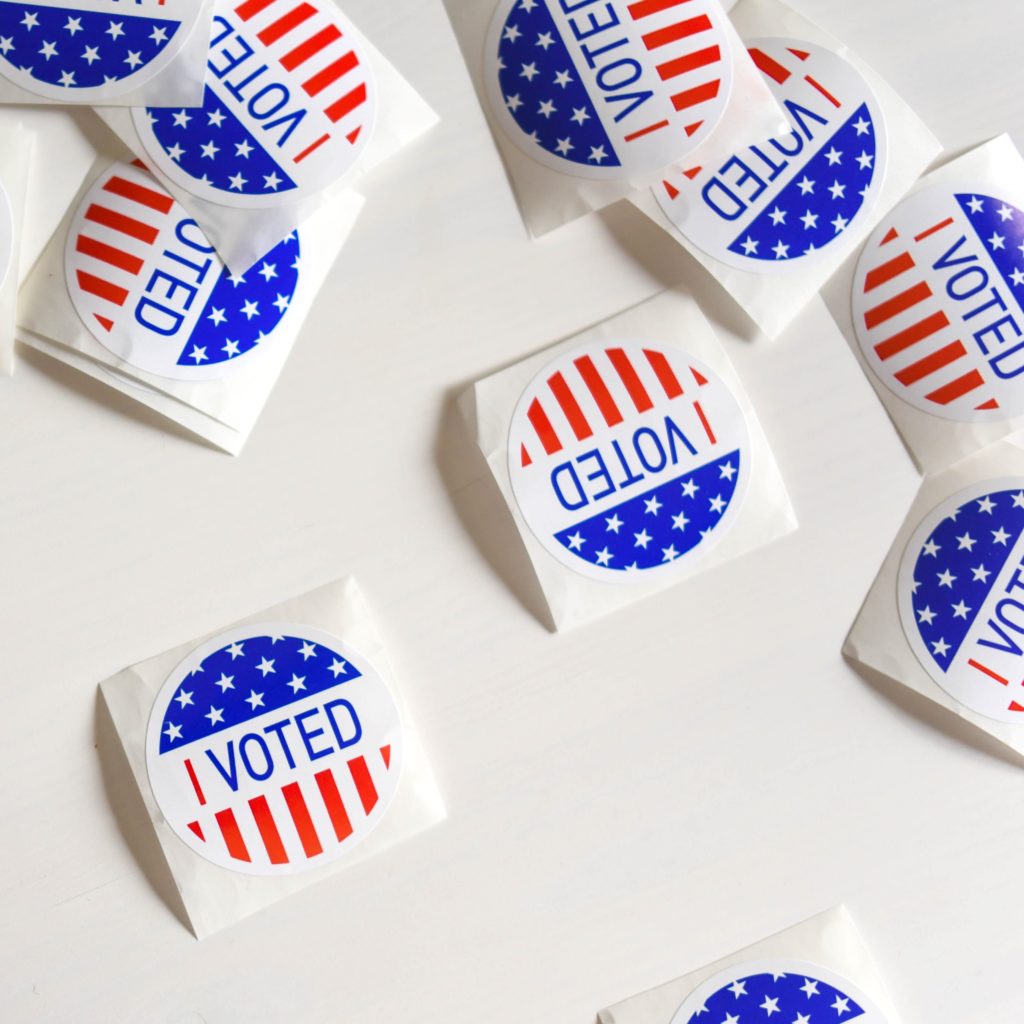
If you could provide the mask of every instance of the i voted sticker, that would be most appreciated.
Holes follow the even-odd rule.
[[[65,247],[66,283],[76,312],[96,340],[132,366],[165,377],[197,381],[225,376],[252,362],[253,354],[272,341],[273,333],[287,313],[299,282],[299,239],[296,231],[243,274],[230,274],[193,219],[141,166],[117,164],[104,172],[88,190],[72,219]]]
[[[13,217],[9,199],[1,181],[0,184],[0,288],[4,285],[8,274],[11,270],[14,257]]]
[[[960,703],[986,717],[1013,724],[1024,724],[1024,477],[985,481],[954,495],[926,516],[907,545],[898,572],[898,605],[903,630],[919,662],[935,682]]]
[[[538,540],[560,563],[586,576],[610,582],[643,582],[685,572],[729,530],[741,506],[751,469],[747,427],[741,407],[727,386],[711,369],[678,350],[655,344],[625,342],[611,345],[594,344],[563,354],[546,367],[523,393],[513,416],[509,438],[509,467],[514,496],[525,521]]]
[[[709,136],[724,114],[732,87],[733,59],[723,9],[715,0],[501,0],[488,36],[485,74],[490,101],[507,134],[527,154],[550,168],[583,177],[627,180],[631,175],[653,173],[684,157]]]
[[[976,189],[966,185],[935,185],[919,191],[899,205],[875,232],[862,253],[854,282],[852,305],[857,338],[867,363],[888,389],[917,409],[954,421],[1003,420],[1024,412],[1024,212],[988,185]]]
[[[149,781],[159,809],[170,828],[195,852],[219,866],[247,874],[270,875],[295,873],[335,860],[362,842],[379,825],[397,789],[402,766],[403,738],[398,709],[385,683],[362,657],[341,640],[314,628],[292,624],[240,626],[202,645],[175,668],[159,692],[148,724],[146,754]]]
[[[752,273],[802,266],[806,257],[824,249],[866,220],[876,203],[884,180],[887,150],[884,118],[873,92],[858,71],[831,50],[802,40],[769,38],[751,41],[749,53],[793,126],[790,134],[753,145],[725,160],[721,165],[675,170],[653,191],[664,213],[687,239],[713,258]]]
[[[71,102],[98,102],[114,98],[143,84],[164,69],[179,52],[199,20],[201,0],[36,0],[31,3],[0,0],[0,74],[20,87],[39,96]]]
[[[138,108],[133,111],[134,124],[149,157],[172,182],[198,197],[223,205],[253,208],[300,200],[321,191],[351,170],[368,142],[376,115],[377,93],[364,47],[354,28],[333,4],[317,0],[217,0],[210,45],[203,105],[196,108]]]
[[[849,1020],[862,1024],[886,1024],[887,1019],[870,998],[849,980],[820,965],[796,960],[772,959],[738,964],[715,975],[697,988],[678,1009],[670,1024],[744,1024],[777,1020],[779,1024],[846,1024]]]

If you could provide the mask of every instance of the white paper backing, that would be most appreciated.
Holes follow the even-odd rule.
[[[126,107],[150,105],[191,106],[202,104],[206,66],[206,54],[211,33],[213,0],[203,0],[195,26],[179,52],[162,71],[130,90],[104,100],[104,104],[113,107]],[[0,104],[22,104],[64,106],[72,104],[73,96],[66,99],[50,99],[24,89],[0,75]],[[96,95],[90,91],[90,96],[73,105],[97,105]]]
[[[561,630],[580,625],[683,582],[687,579],[794,531],[798,524],[780,472],[750,400],[709,323],[691,297],[670,290],[476,383],[459,398],[460,411],[486,460],[513,517],[548,604],[555,628]],[[750,445],[751,469],[747,494],[730,531],[712,549],[696,561],[691,572],[685,576],[647,583],[613,584],[587,578],[559,563],[539,542],[523,518],[513,494],[508,467],[508,436],[510,423],[522,391],[557,353],[595,341],[611,343],[624,338],[647,338],[666,347],[676,347],[712,367],[732,391],[746,417]]]
[[[599,1024],[669,1024],[680,1005],[702,983],[724,969],[748,961],[772,959],[797,959],[827,967],[852,981],[872,997],[886,1017],[888,1024],[901,1024],[902,1020],[892,1003],[880,974],[848,911],[841,906],[810,919],[684,976],[601,1010],[598,1016]]]
[[[342,179],[317,194],[296,202],[286,202],[264,209],[242,209],[214,203],[197,197],[174,183],[153,165],[135,128],[130,110],[110,108],[98,109],[97,113],[119,137],[147,166],[166,190],[192,214],[229,269],[241,273],[298,226],[303,226],[317,213],[344,193],[351,193],[368,174],[438,123],[437,115],[374,45],[364,36],[361,41],[369,56],[378,91],[378,110],[372,136],[356,167]]]
[[[200,939],[302,889],[409,838],[444,819],[445,809],[419,738],[397,686],[381,640],[356,582],[350,579],[333,583],[241,620],[236,624],[282,621],[308,624],[343,638],[374,666],[391,690],[402,715],[406,759],[400,784],[388,812],[374,832],[347,856],[303,874],[271,877],[239,874],[214,865],[189,849],[171,830],[158,809],[148,781],[145,752],[146,729],[152,705],[164,681],[181,659],[220,629],[126,669],[102,683],[100,688],[196,937]]]
[[[0,375],[12,375],[14,368],[14,347],[21,247],[20,242],[33,149],[33,135],[18,126],[4,130],[4,144],[0,149],[0,180],[10,206],[12,222],[12,238],[11,261],[0,288]]]
[[[1019,753],[1024,755],[1024,726],[1005,723],[984,716],[961,704],[931,679],[911,649],[901,624],[897,601],[897,581],[900,564],[906,545],[925,515],[946,499],[974,482],[1024,474],[1024,451],[1009,441],[999,443],[964,460],[945,472],[925,479],[890,549],[847,637],[842,650],[845,656],[890,678],[951,711]]]
[[[882,78],[839,41],[777,0],[742,0],[731,13],[735,26],[744,40],[770,36],[798,38],[828,48],[852,65],[870,86],[882,110],[888,142],[888,155],[884,182],[877,203],[858,223],[812,261],[784,273],[757,273],[737,269],[713,257],[686,239],[670,222],[649,190],[631,202],[663,228],[718,280],[763,332],[774,339],[788,326],[853,252],[859,248],[878,222],[939,155],[943,147],[912,110]]]
[[[894,394],[875,374],[864,360],[853,326],[851,300],[856,267],[847,264],[830,284],[824,295],[828,307],[903,440],[916,465],[925,473],[933,473],[980,449],[1015,433],[1024,426],[1024,415],[999,422],[956,422],[918,410]],[[921,179],[906,195],[912,195],[932,185],[957,182],[992,183],[994,191],[1024,209],[1024,159],[1008,135],[1002,135],[949,162]]]
[[[660,174],[637,176],[627,182],[591,181],[549,169],[525,154],[509,138],[493,116],[483,78],[484,42],[497,0],[453,0],[449,8],[469,70],[518,201],[526,226],[532,235],[538,236],[623,198],[634,196],[660,179]],[[686,164],[710,163],[723,158],[748,140],[777,134],[786,124],[783,114],[727,19],[726,27],[734,52],[735,68],[731,97],[720,122],[710,137],[687,157]]]
[[[66,235],[75,208],[89,186],[110,163],[104,159],[95,165],[19,295],[19,340],[79,369],[153,409],[234,455],[240,452],[274,386],[321,285],[356,220],[363,201],[352,190],[346,191],[300,229],[302,272],[289,311],[262,352],[255,353],[252,364],[222,379],[192,382],[159,377],[139,370],[117,357],[94,338],[73,307],[65,281],[64,258]]]

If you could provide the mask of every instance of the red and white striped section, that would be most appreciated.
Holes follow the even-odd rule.
[[[238,806],[230,806],[214,811],[209,807],[190,760],[185,760],[184,765],[202,812],[186,826],[200,842],[220,844],[232,860],[248,864],[276,866],[307,863],[365,831],[360,821],[369,817],[379,805],[382,791],[391,786],[384,778],[391,769],[391,747],[383,745],[372,760],[360,755],[347,761],[344,769],[326,768],[301,781],[292,781],[281,787],[255,796]]]
[[[724,77],[727,72],[717,6],[697,0],[636,0],[626,8],[640,31],[642,43],[657,62],[656,72],[672,91],[670,96],[671,106],[684,117],[684,130],[689,137],[695,135],[709,118],[716,120],[720,112],[719,97],[727,87]],[[623,138],[629,142],[670,127],[669,119],[661,119],[633,131]]]
[[[92,316],[105,331],[111,331],[118,312],[125,304],[134,287],[152,249],[168,222],[168,216],[176,203],[146,173],[135,173],[123,165],[119,172],[115,170],[92,190],[77,230],[69,241],[68,262],[73,274],[73,281],[84,295]]]
[[[349,142],[354,144],[366,128],[370,110],[368,71],[351,31],[343,30],[337,18],[318,6],[303,0],[244,0],[233,9],[247,29],[300,87]],[[291,157],[298,164],[332,137],[328,131]]]
[[[874,250],[867,250],[858,273],[859,301],[855,303],[856,329],[879,362],[886,379],[936,407],[947,407],[962,401],[977,411],[999,409],[999,403],[941,304],[941,297],[936,295],[917,257],[917,245],[938,235],[948,235],[950,243],[956,242],[956,234],[947,230],[956,222],[949,216],[906,238],[896,227],[891,228]]]
[[[533,439],[521,445],[520,460],[523,467],[532,465],[531,448],[536,455],[542,451],[549,456],[636,416],[679,400],[691,403],[710,444],[718,443],[700,401],[700,389],[709,382],[698,370],[690,366],[688,376],[678,375],[664,354],[653,349],[643,349],[640,359],[619,347],[610,347],[594,354],[583,354],[573,360],[571,369],[557,371],[548,377],[543,388],[532,399],[526,409]]]

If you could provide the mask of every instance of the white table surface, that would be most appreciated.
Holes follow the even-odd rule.
[[[1022,764],[906,692],[867,682],[840,660],[840,644],[918,483],[902,445],[819,301],[775,344],[725,338],[772,439],[802,524],[793,537],[590,628],[555,637],[540,622],[537,590],[497,493],[454,415],[451,398],[468,381],[686,277],[713,320],[744,335],[744,320],[668,239],[632,209],[619,209],[534,243],[527,241],[439,0],[349,0],[348,9],[445,118],[441,128],[375,180],[363,215],[248,446],[237,460],[211,450],[112,392],[29,353],[0,389],[0,610],[4,712],[0,717],[0,1020],[18,1022],[456,1024],[591,1024],[598,1008],[704,963],[833,904],[847,901],[871,944],[908,1024],[1018,1024],[1024,1017]],[[450,807],[450,820],[409,845],[350,870],[199,944],[164,899],[168,884],[130,784],[96,723],[96,683],[120,667],[347,572],[361,579],[387,638]],[[797,0],[796,7],[849,41],[902,91],[954,153],[1005,129],[1024,142],[1019,66],[1024,8],[1017,0]],[[45,134],[30,244],[40,245],[105,133],[87,115],[25,113]]]

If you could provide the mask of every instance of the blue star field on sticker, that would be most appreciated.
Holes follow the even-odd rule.
[[[70,89],[93,88],[125,79],[149,64],[162,53],[182,25],[171,19],[128,14],[114,16],[72,7],[46,7],[3,0],[0,4],[0,59],[43,83]]]
[[[859,212],[871,187],[876,171],[876,132],[867,104],[862,104],[857,110],[805,165],[803,175],[788,184],[770,207],[761,213],[727,248],[735,254],[758,260],[777,261],[793,259],[823,248],[843,233]]]
[[[703,1006],[691,1015],[687,1024],[764,1024],[772,1020],[777,1024],[844,1024],[863,1016],[865,1011],[854,999],[824,981],[800,974],[786,973],[759,973],[735,981],[722,987],[706,1000]]]
[[[265,635],[234,642],[208,655],[185,678],[170,701],[160,728],[160,753],[166,753],[299,701],[315,693],[323,693],[361,677],[361,672],[327,646],[290,635]]]
[[[914,567],[912,604],[916,627],[934,662],[944,672],[949,669],[1024,530],[1024,489],[992,493],[966,502],[939,523],[922,546]]]
[[[557,533],[555,537],[567,550],[593,565],[618,570],[648,569],[678,559],[696,547],[719,523],[733,499],[740,468],[740,450],[735,450],[692,471],[638,495],[616,506]]]
[[[545,4],[539,0],[520,0],[502,31],[499,47],[499,80],[506,107],[524,133],[553,155],[584,165],[617,167],[620,162],[595,108],[577,74],[570,55]]]
[[[300,260],[299,233],[293,233],[242,274],[232,274],[224,267],[199,320],[177,360],[178,365],[198,366],[225,362],[239,357],[257,346],[277,327],[289,307],[298,283]]]
[[[203,107],[182,109],[147,107],[146,112],[155,137],[168,156],[192,178],[222,191],[257,196],[287,193],[297,188],[296,182],[284,172],[280,164],[216,95],[211,88],[206,86]]]
[[[1024,299],[1024,212],[1007,202],[983,194],[967,193],[957,193],[956,199],[1019,305]]]

